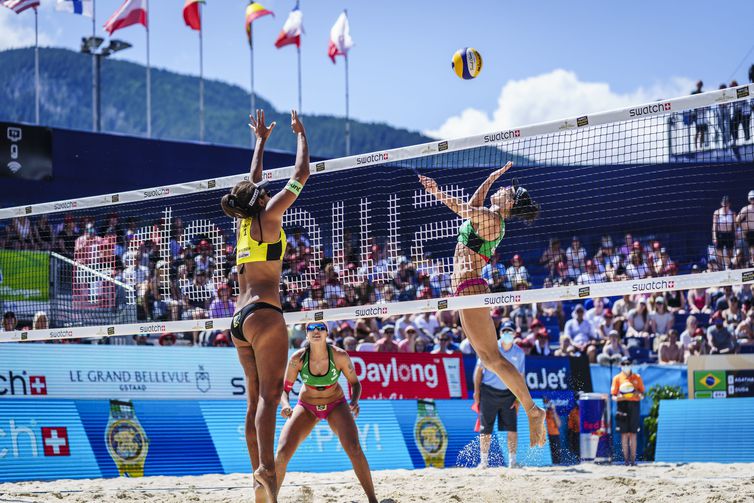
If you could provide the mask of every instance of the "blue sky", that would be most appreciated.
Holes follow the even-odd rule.
[[[351,115],[363,121],[379,121],[447,137],[553,119],[688,93],[694,80],[702,78],[708,91],[733,78],[745,83],[749,64],[754,63],[754,51],[734,74],[735,68],[754,44],[754,2],[735,2],[724,8],[697,0],[609,2],[590,0],[575,2],[544,0],[538,2],[391,0],[375,2],[348,0],[301,0],[306,32],[303,42],[304,113],[344,114],[344,79],[342,59],[334,66],[326,56],[329,30],[342,8],[348,8],[354,45],[350,57]],[[249,87],[249,55],[242,23],[246,0],[206,0],[204,37],[205,77]],[[295,0],[266,0],[261,3],[277,14],[255,22],[256,91],[282,110],[296,105],[295,49],[289,46],[278,51],[272,44]],[[196,33],[184,26],[181,14],[183,0],[151,0],[152,65],[188,74],[198,74],[198,43]],[[44,0],[39,20],[43,44],[78,49],[81,36],[91,32],[91,19],[54,11],[54,0]],[[29,45],[33,40],[33,16],[29,11],[19,16],[0,8],[0,48]],[[471,45],[481,52],[485,64],[479,79],[460,81],[450,70],[450,57],[457,48]],[[142,27],[129,27],[114,35],[135,45],[117,57],[138,62],[145,61],[145,35]],[[98,34],[104,21],[118,6],[122,0],[97,0]]]

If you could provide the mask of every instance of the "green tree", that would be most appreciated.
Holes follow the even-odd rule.
[[[647,443],[644,452],[644,459],[650,461],[654,461],[655,457],[659,411],[661,400],[667,400],[682,399],[686,397],[679,386],[655,385],[650,388],[648,392],[648,397],[652,400],[652,404],[649,415],[644,420],[644,427],[647,434]]]

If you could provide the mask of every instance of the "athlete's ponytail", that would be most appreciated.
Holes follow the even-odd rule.
[[[538,217],[540,210],[540,206],[534,202],[526,189],[519,186],[516,190],[514,197],[514,203],[510,211],[510,216],[523,220],[528,223],[533,222]]]
[[[221,200],[221,206],[225,214],[230,217],[242,219],[253,217],[259,214],[261,208],[259,204],[260,195],[263,189],[263,182],[258,185],[248,181],[241,181],[233,187],[229,193],[224,195]]]

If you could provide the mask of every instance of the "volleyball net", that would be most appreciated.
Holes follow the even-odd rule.
[[[281,296],[288,324],[317,320],[342,320],[439,310],[545,302],[738,284],[754,281],[745,230],[723,218],[713,226],[713,213],[727,195],[734,212],[746,204],[746,194],[754,185],[754,144],[742,134],[733,142],[716,128],[721,109],[731,117],[737,107],[751,107],[754,85],[750,85],[529,126],[312,163],[310,180],[283,222],[288,244],[283,262]],[[221,212],[220,197],[249,174],[240,175],[0,210],[0,301],[3,312],[13,311],[23,329],[0,334],[0,341],[39,340],[228,329],[239,281],[233,253],[237,224]],[[493,293],[454,298],[450,284],[456,239],[464,220],[422,187],[417,175],[431,177],[445,194],[466,202],[491,173],[510,160],[514,166],[491,187],[488,197],[515,179],[540,207],[539,217],[529,225],[515,218],[505,222],[505,236],[483,274]],[[264,171],[273,193],[281,189],[294,170],[291,166]]]

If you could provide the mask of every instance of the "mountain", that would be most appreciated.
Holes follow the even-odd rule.
[[[92,61],[90,56],[65,49],[43,48],[40,52],[41,122],[48,126],[84,130],[92,129]],[[146,100],[145,89],[145,67],[131,62],[104,59],[101,71],[101,118],[103,131],[134,135],[144,135],[146,130],[145,119]],[[153,138],[194,141],[198,139],[198,77],[152,68],[152,118]],[[205,138],[207,142],[240,146],[249,145],[249,133],[246,127],[250,97],[241,87],[205,78]],[[0,51],[0,121],[34,123],[34,57],[32,48]],[[419,133],[392,127],[386,124],[351,121],[351,148],[354,153],[368,152],[427,142],[431,139]],[[330,158],[344,155],[344,118],[325,115],[304,115],[313,156]],[[257,107],[265,109],[268,121],[277,120],[279,127],[289,123],[289,116],[274,109],[267,100],[257,95]],[[268,148],[295,151],[295,136],[287,134],[273,134],[268,144]]]

